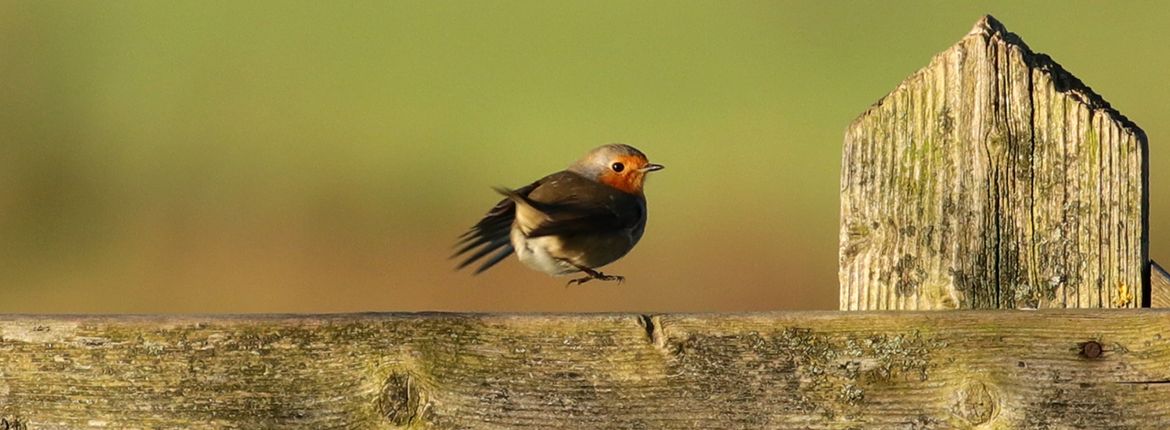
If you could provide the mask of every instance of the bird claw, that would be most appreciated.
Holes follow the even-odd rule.
[[[575,284],[580,285],[593,279],[594,278],[588,277],[581,277],[583,278],[578,278],[570,280],[566,283],[565,287],[567,288],[574,285]]]
[[[604,281],[617,281],[618,285],[622,285],[626,277],[618,275],[607,275],[601,272],[584,267],[579,267],[587,276],[579,278],[573,279],[567,282],[566,287],[574,285],[581,285],[594,279]]]

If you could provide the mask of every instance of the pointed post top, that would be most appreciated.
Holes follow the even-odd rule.
[[[1043,56],[1043,54],[1034,53],[1019,36],[1011,32],[999,21],[991,15],[985,15],[979,19],[965,37],[979,37],[987,40],[996,39],[1000,40],[1009,45],[1014,45],[1023,49],[1028,55],[1027,61],[1033,62],[1034,60],[1030,57]]]
[[[990,15],[983,15],[975,24],[968,35],[979,34],[1008,33],[1007,29],[997,19]]]

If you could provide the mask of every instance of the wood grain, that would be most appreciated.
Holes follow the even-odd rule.
[[[1160,265],[1152,261],[1150,263],[1151,307],[1160,308],[1170,308],[1170,275]]]
[[[393,314],[245,317],[68,317],[8,316],[0,319],[0,414],[8,428],[49,429],[108,428],[244,428],[633,429],[950,429],[954,428],[1093,429],[1167,428],[1170,423],[1170,310],[1053,310],[1049,311],[822,312],[721,315],[501,315]]]
[[[1140,129],[1046,55],[1036,53],[991,17],[985,17],[957,44],[943,52],[854,121],[846,131],[841,180],[840,297],[841,309],[1076,308],[1129,308],[1142,306],[1148,286],[1146,275],[1148,255],[1148,177],[1146,136]]]

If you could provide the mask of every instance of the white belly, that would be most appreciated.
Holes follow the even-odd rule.
[[[552,256],[562,254],[561,241],[557,236],[546,236],[528,239],[519,229],[513,229],[511,233],[512,244],[519,259],[522,263],[533,269],[552,275],[563,275],[579,271],[580,270],[564,259]]]

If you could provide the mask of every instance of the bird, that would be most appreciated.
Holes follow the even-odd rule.
[[[565,285],[582,284],[592,280],[625,282],[623,276],[606,274],[596,270],[623,257],[636,245],[643,235],[647,219],[647,207],[644,189],[647,174],[663,169],[664,165],[651,163],[643,152],[629,145],[616,143],[595,147],[566,169],[549,175],[517,189],[494,188],[503,198],[466,232],[458,238],[453,258],[467,254],[455,270],[460,270],[482,259],[474,274],[482,273],[514,253],[522,263],[532,269],[554,276],[584,273],[582,277],[572,279]]]

